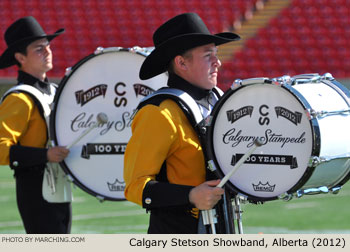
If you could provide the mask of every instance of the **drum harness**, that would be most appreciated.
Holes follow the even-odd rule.
[[[143,107],[148,104],[159,105],[163,100],[170,99],[176,102],[182,110],[199,137],[205,158],[205,162],[209,164],[206,169],[207,176],[207,180],[212,179],[218,179],[213,172],[214,171],[207,159],[205,148],[207,126],[209,126],[211,118],[210,116],[204,118],[199,108],[199,104],[186,92],[175,88],[164,87],[156,91],[143,99],[139,104],[134,113],[134,115]],[[240,234],[242,232],[241,219],[241,214],[242,212],[240,208],[238,195],[235,198],[235,210],[232,209],[232,204],[230,196],[225,190],[222,200],[220,201],[212,211],[212,216],[209,216],[208,211],[201,211],[202,213],[200,216],[198,232],[201,233],[215,233],[215,228],[214,224],[218,224],[219,233],[235,233],[235,229],[233,221],[229,219],[235,213],[234,218],[237,220]],[[166,162],[164,161],[159,174],[156,176],[156,180],[164,182],[168,182],[166,172]],[[219,99],[224,93],[216,87],[212,90]],[[216,214],[217,210],[220,214]]]
[[[72,196],[70,183],[58,163],[54,163],[48,162],[46,168],[44,172],[43,185],[43,197],[49,202],[61,203],[64,202],[72,202]],[[19,84],[11,88],[5,92],[0,101],[0,103],[4,100],[6,96],[12,93],[20,92],[28,94],[34,101],[37,106],[38,106],[40,113],[45,120],[47,126],[47,130],[48,140],[46,146],[49,147],[54,145],[51,141],[49,129],[50,125],[50,120],[51,108],[58,85],[54,83],[49,83],[50,91],[50,95],[44,94],[34,87],[30,85],[22,83]]]

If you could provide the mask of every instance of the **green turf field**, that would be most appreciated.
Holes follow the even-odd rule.
[[[299,199],[294,199],[288,202],[284,202],[279,200],[268,202],[262,205],[246,204],[242,205],[243,213],[243,229],[244,233],[280,233],[350,233],[350,213],[349,209],[350,203],[350,182],[343,187],[338,195],[324,194],[326,195],[305,196]],[[114,202],[108,201],[101,203],[94,197],[82,191],[78,188],[73,189],[74,196],[72,233],[87,234],[85,233],[102,234],[131,233],[145,233],[147,228],[148,216],[141,207],[126,201]],[[0,233],[6,233],[11,234],[24,232],[15,201],[15,195],[14,180],[12,176],[12,171],[7,167],[0,166]]]

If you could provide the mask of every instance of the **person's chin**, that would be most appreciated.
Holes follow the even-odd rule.
[[[46,71],[50,71],[53,67],[53,65],[51,62],[50,64],[46,64]]]
[[[210,80],[210,84],[212,87],[212,88],[216,86],[217,84],[217,78],[215,77],[216,78],[211,78]]]

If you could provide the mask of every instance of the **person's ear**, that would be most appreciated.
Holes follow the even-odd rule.
[[[23,53],[16,52],[14,55],[15,59],[22,65],[25,59],[25,55],[21,54]]]
[[[187,69],[186,63],[184,57],[180,55],[179,55],[177,56],[176,56],[174,60],[175,66],[179,69],[183,71],[186,71]]]

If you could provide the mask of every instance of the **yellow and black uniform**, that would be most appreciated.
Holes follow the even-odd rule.
[[[46,145],[48,138],[48,131],[40,102],[33,96],[27,93],[19,92],[9,93],[0,104],[0,165],[9,165],[14,171],[14,175],[16,179],[16,188],[17,204],[27,233],[69,233],[70,229],[71,210],[70,203],[49,203],[43,199],[42,192],[42,184],[45,165],[48,162]],[[23,71],[19,71],[18,78],[18,84],[22,83],[33,86],[43,93],[50,94],[49,84],[41,81]]]
[[[127,146],[124,158],[124,177],[126,184],[125,195],[128,200],[136,203],[151,211],[148,233],[197,233],[198,219],[198,210],[189,201],[189,193],[192,188],[205,182],[206,176],[205,159],[198,135],[183,111],[175,101],[168,99],[155,101],[142,107],[136,114],[132,124],[132,136]],[[196,100],[206,97],[209,91],[201,89],[189,83],[177,75],[169,74],[168,87],[176,88],[186,92]]]

